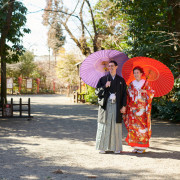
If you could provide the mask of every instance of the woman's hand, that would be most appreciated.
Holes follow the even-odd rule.
[[[121,113],[125,114],[126,112],[126,107],[124,105],[120,110]]]

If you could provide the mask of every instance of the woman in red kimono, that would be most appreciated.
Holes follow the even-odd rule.
[[[131,152],[138,153],[144,153],[145,151],[149,146],[149,140],[151,136],[151,105],[152,99],[154,95],[154,92],[148,84],[148,81],[141,78],[144,74],[144,72],[142,68],[138,66],[133,69],[133,73],[135,78],[136,79],[129,84],[127,91],[127,110],[125,115],[124,116],[124,120],[128,133],[126,140],[126,142],[135,149]]]

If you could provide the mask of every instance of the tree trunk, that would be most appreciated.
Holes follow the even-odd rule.
[[[94,33],[93,46],[94,52],[98,51],[97,43],[98,37],[98,36],[95,23],[94,15],[90,4],[89,0],[86,0],[87,5],[88,3],[89,10],[91,14],[91,18],[92,20]]]
[[[0,49],[1,65],[1,103],[4,98],[6,102],[6,62],[6,58],[4,54],[5,49],[6,39],[10,29],[12,16],[13,9],[15,0],[10,0],[8,4],[8,11],[6,17],[6,21],[3,28],[1,33],[0,44]]]
[[[7,94],[6,89],[7,86],[6,81],[6,67],[5,56],[1,56],[1,102],[2,102],[4,98],[6,104],[7,100],[6,99]]]
[[[175,31],[177,35],[176,37],[177,39],[178,44],[177,45],[177,52],[176,50],[177,57],[177,61],[179,61],[180,59],[180,5],[179,0],[175,0],[173,11],[174,16],[175,20]],[[180,64],[178,64],[178,70],[180,73]]]
[[[56,65],[56,51],[54,55],[55,57],[55,67]]]

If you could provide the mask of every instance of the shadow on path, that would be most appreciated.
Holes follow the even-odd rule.
[[[80,173],[82,172],[96,176],[101,175],[98,179],[133,179],[133,177],[138,177],[143,179],[143,175],[150,172],[151,170],[145,170],[141,178],[142,173],[141,169],[132,168],[131,172],[124,170],[120,170],[115,167],[112,169],[110,168],[105,170],[100,168],[91,169],[80,167],[63,166],[59,167],[55,164],[49,163],[53,161],[49,158],[44,158],[32,153],[31,156],[26,156],[27,150],[22,145],[30,145],[38,148],[39,144],[36,142],[29,144],[11,137],[23,137],[21,138],[36,137],[60,140],[71,140],[71,142],[76,141],[86,143],[90,146],[95,146],[90,143],[95,141],[97,122],[97,106],[93,105],[77,104],[58,102],[58,99],[48,104],[48,97],[53,97],[51,96],[39,96],[42,98],[40,101],[32,102],[32,111],[34,118],[30,121],[23,119],[4,119],[0,120],[0,153],[1,157],[0,164],[1,165],[0,178],[9,178],[14,180],[23,179],[30,179],[30,177],[36,179],[48,179],[53,178],[58,179],[70,177],[73,179],[84,179],[88,177]],[[149,152],[140,155],[127,152],[114,156],[127,156],[144,158],[180,160],[180,151],[170,149],[170,148],[179,144],[180,132],[180,124],[172,124],[167,122],[152,120],[152,139],[154,146],[149,148]],[[65,173],[61,175],[56,175],[51,172],[60,169]],[[170,174],[168,177],[167,175],[163,176],[159,175],[159,179],[173,179]],[[123,141],[127,133],[124,125],[123,124]],[[66,156],[61,159],[63,161],[68,161],[68,157]],[[151,174],[151,179],[156,179],[157,176]],[[44,98],[45,104],[41,103]],[[6,172],[10,171],[11,175]],[[54,97],[60,98],[58,96],[53,96]],[[23,166],[23,173],[21,169]],[[114,176],[115,173],[118,176]]]

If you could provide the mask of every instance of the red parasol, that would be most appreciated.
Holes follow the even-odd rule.
[[[138,66],[142,67],[145,73],[145,76],[141,77],[144,79],[147,79],[149,83],[150,86],[155,90],[155,94],[154,97],[159,97],[165,95],[171,91],[173,87],[174,83],[174,78],[172,73],[168,67],[159,61],[156,60],[151,58],[145,57],[134,57],[125,62],[122,69],[122,74],[127,84],[127,85],[134,80],[135,80],[133,73],[133,68],[137,66]]]

